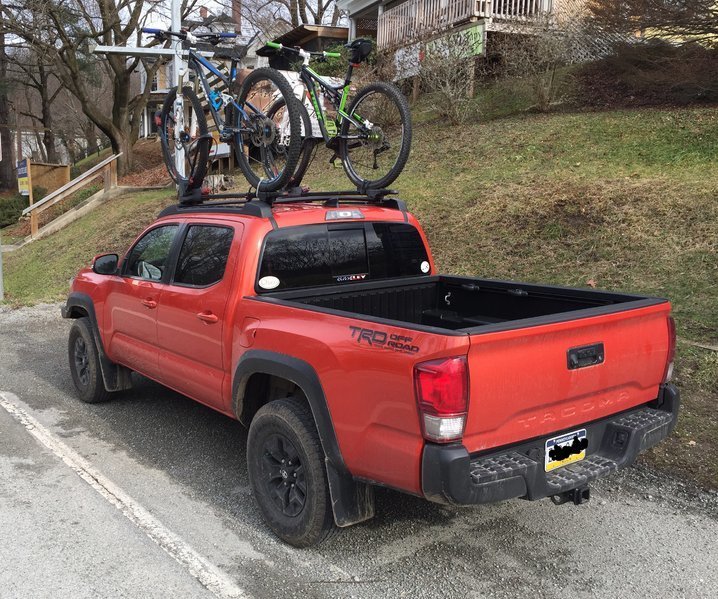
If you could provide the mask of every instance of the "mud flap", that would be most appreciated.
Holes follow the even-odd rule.
[[[375,511],[373,486],[368,484],[355,481],[351,476],[340,474],[327,458],[326,462],[327,475],[335,522],[338,527],[346,527],[373,518]]]

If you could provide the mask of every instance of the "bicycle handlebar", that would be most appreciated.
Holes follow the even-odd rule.
[[[142,28],[142,32],[161,38],[169,36],[174,36],[184,40],[190,35],[196,38],[201,39],[213,38],[218,39],[232,39],[238,37],[237,33],[228,32],[206,33],[199,33],[193,34],[188,31],[179,31],[179,32],[154,28]]]
[[[303,53],[307,54],[311,56],[329,58],[340,58],[342,53],[336,52],[307,52],[300,48],[295,47],[285,46],[283,44],[274,42],[267,42],[266,45],[271,48],[281,51],[288,51],[300,55]]]

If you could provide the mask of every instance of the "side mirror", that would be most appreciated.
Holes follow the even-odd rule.
[[[95,273],[103,275],[109,275],[116,274],[119,260],[119,256],[116,254],[105,254],[96,256],[95,257],[92,262],[92,269]]]

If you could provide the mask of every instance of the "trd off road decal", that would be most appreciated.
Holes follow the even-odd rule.
[[[356,340],[360,344],[364,344],[377,348],[406,353],[418,353],[420,348],[416,345],[411,344],[413,338],[401,335],[393,334],[389,334],[385,332],[361,327],[350,326],[351,334],[351,338]]]

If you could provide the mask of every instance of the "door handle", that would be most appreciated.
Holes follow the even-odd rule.
[[[217,323],[219,319],[217,315],[207,311],[208,312],[201,312],[196,315],[198,319],[202,320],[202,321],[210,324]]]
[[[148,298],[141,301],[141,302],[144,306],[148,308],[153,309],[157,307],[157,302],[154,300]]]

